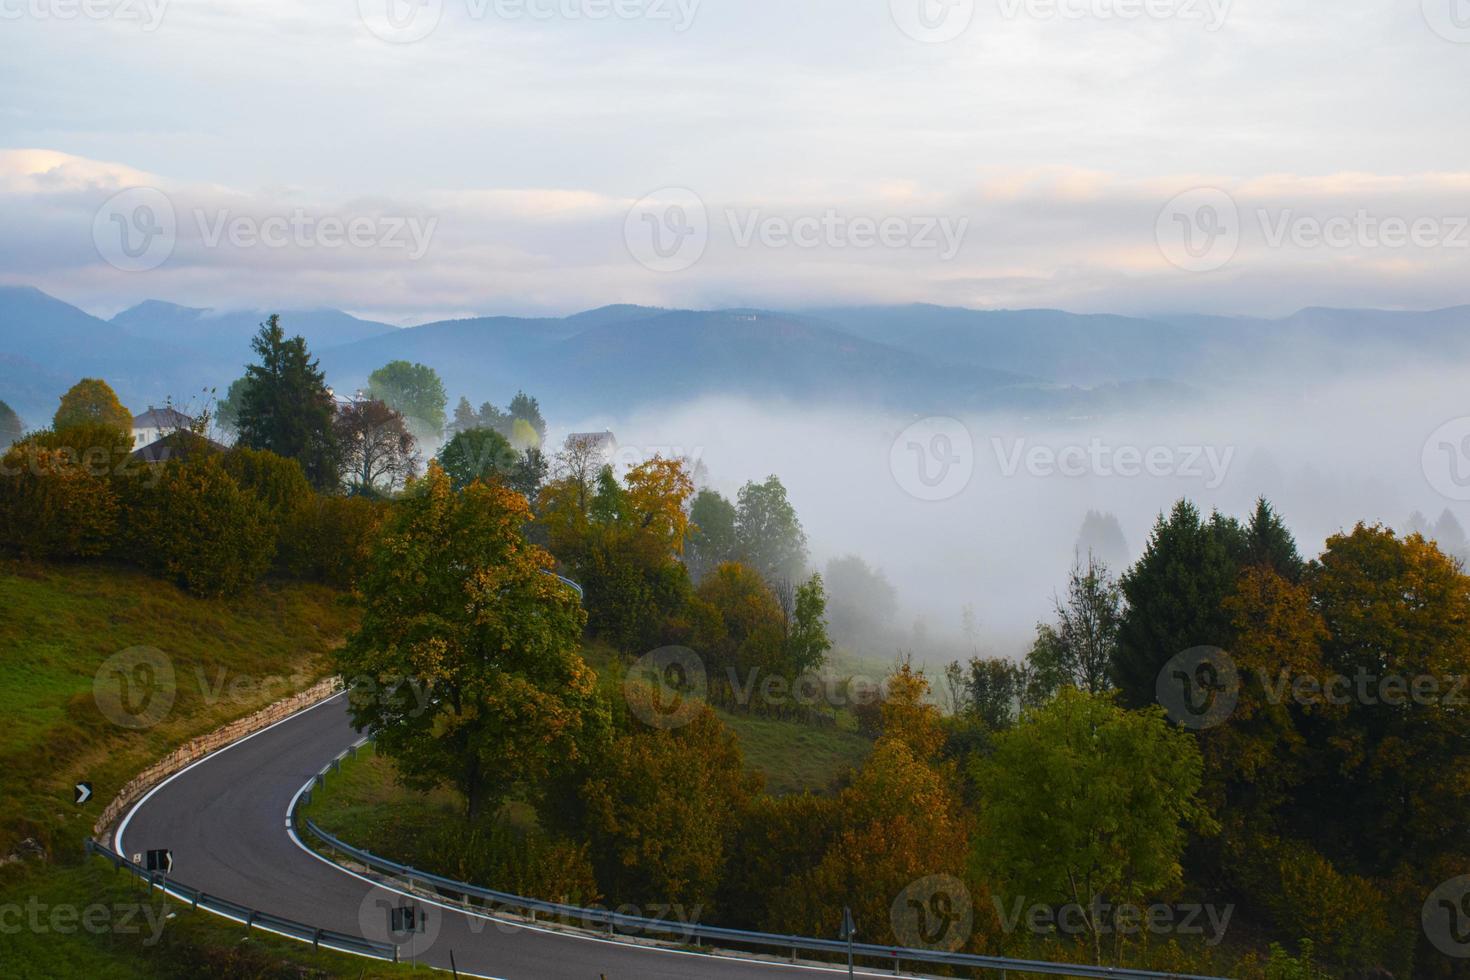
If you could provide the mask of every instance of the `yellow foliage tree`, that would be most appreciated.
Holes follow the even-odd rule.
[[[58,431],[80,425],[98,424],[126,432],[131,432],[133,415],[120,402],[115,392],[104,380],[87,378],[78,382],[61,397],[59,407],[53,419],[53,428]]]

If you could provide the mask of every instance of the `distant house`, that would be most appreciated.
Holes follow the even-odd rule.
[[[172,431],[134,451],[130,456],[130,461],[160,464],[173,460],[185,460],[198,454],[228,451],[228,447],[211,439],[196,434],[186,429]]]
[[[569,450],[592,451],[607,456],[615,452],[618,446],[616,438],[610,431],[605,430],[597,433],[573,433],[568,435],[564,445]]]
[[[333,400],[335,408],[339,411],[360,404],[369,400],[366,394],[362,389],[358,389],[350,396],[338,395],[333,387],[326,389]]]
[[[132,423],[133,447],[138,448],[146,447],[175,432],[191,430],[196,420],[170,407],[159,409],[151,407],[147,411],[134,417]]]

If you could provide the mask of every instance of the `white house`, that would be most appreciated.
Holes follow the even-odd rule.
[[[190,429],[195,423],[194,419],[172,408],[157,409],[150,406],[149,410],[134,417],[132,423],[133,445],[135,449],[151,445],[163,437],[177,431]]]

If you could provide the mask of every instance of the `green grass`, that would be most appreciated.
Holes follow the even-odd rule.
[[[128,779],[181,743],[305,687],[326,674],[326,654],[343,639],[355,616],[334,590],[301,584],[267,584],[226,600],[200,600],[136,570],[97,564],[25,564],[2,562],[0,570],[0,714],[6,721],[0,735],[0,772],[5,773],[5,792],[0,795],[0,857],[10,853],[21,839],[34,838],[47,848],[75,851],[104,806]],[[156,726],[138,731],[109,721],[94,698],[94,680],[107,658],[130,647],[154,647],[174,664],[175,694],[171,709]],[[94,785],[93,800],[79,809],[72,804],[72,786],[83,779]]]
[[[22,911],[8,915],[6,928],[0,931],[0,974],[8,978],[83,978],[93,980],[151,980],[155,978],[277,978],[299,980],[310,977],[391,978],[409,976],[412,968],[334,952],[314,952],[309,946],[256,930],[247,936],[243,926],[147,892],[136,879],[98,860],[78,866],[51,869],[20,884],[5,882],[0,907],[16,906]],[[83,914],[94,916],[91,928],[83,928]]]
[[[764,774],[768,793],[783,795],[808,791],[823,794],[831,792],[850,769],[859,768],[870,753],[872,742],[856,732],[856,722],[849,710],[837,710],[834,724],[821,726],[717,708],[715,713],[737,735],[748,769]],[[598,687],[605,698],[622,699],[622,685],[626,666],[625,657],[608,645],[595,641],[584,647],[583,657],[598,674]],[[837,675],[860,674],[846,661],[833,669]],[[868,675],[876,678],[887,675],[885,671]]]
[[[849,771],[860,767],[870,752],[873,743],[855,732],[838,727],[815,727],[793,722],[767,719],[756,716],[718,711],[719,717],[738,737],[748,769],[765,774],[767,791],[775,795],[784,795],[809,791],[821,794],[833,792],[839,782]]]
[[[0,912],[13,904],[83,909],[96,904],[138,902],[142,892],[99,860],[84,860],[81,844],[105,806],[129,779],[182,743],[309,685],[326,673],[326,657],[350,629],[355,615],[335,590],[302,584],[267,583],[225,600],[201,600],[136,570],[102,563],[50,564],[0,562],[0,713],[6,721],[0,729]],[[145,947],[142,937],[81,930],[61,935],[49,929],[9,929],[17,920],[0,918],[0,974],[9,977],[300,976],[299,964],[335,975],[398,976],[392,967],[373,974],[370,961],[335,954],[316,956],[298,943],[258,937],[242,943],[243,929],[214,916],[175,906],[161,943]],[[152,728],[134,731],[108,720],[94,698],[94,677],[112,654],[137,645],[157,648],[173,663],[176,681],[172,709]],[[7,860],[27,838],[40,844],[47,857]],[[72,786],[90,780],[95,792],[89,804],[74,807]]]
[[[445,787],[426,794],[405,788],[398,782],[391,761],[377,755],[370,743],[360,749],[356,759],[344,760],[339,773],[328,774],[325,787],[314,790],[311,802],[301,808],[301,814],[332,834],[353,845],[412,864],[418,860],[418,855],[404,850],[404,841],[424,840],[432,829],[446,823],[464,821],[464,811],[457,793]]]

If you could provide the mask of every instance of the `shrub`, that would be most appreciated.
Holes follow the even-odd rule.
[[[390,504],[359,496],[343,498],[314,495],[287,515],[280,545],[279,564],[290,576],[343,587],[352,585],[388,512]]]
[[[1383,962],[1389,951],[1391,937],[1389,900],[1368,880],[1340,871],[1333,863],[1303,842],[1260,837],[1247,852],[1247,864],[1243,876],[1247,888],[1256,896],[1279,929],[1286,934],[1300,937],[1322,951],[1328,959],[1346,965]]]
[[[240,488],[254,493],[276,519],[281,520],[312,499],[314,492],[298,461],[267,451],[237,445],[222,456],[223,467]]]
[[[217,597],[240,589],[258,580],[268,568],[275,551],[275,539],[268,509],[255,495],[238,487],[217,456],[212,455],[166,464],[157,485],[138,494],[136,508],[130,515],[129,547],[133,558],[155,573],[170,577],[197,596]]]
[[[8,449],[0,463],[0,546],[13,553],[30,558],[90,557],[106,553],[117,533],[119,504],[116,484],[127,470],[131,439],[128,434],[107,425],[79,425],[60,432],[42,431]]]

